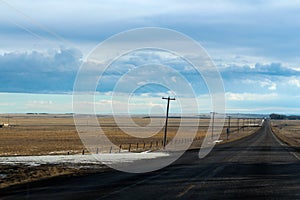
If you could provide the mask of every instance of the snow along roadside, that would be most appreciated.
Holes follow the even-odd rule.
[[[0,164],[4,165],[11,165],[22,164],[30,166],[38,166],[44,164],[111,164],[128,162],[132,162],[137,160],[146,159],[152,159],[160,157],[165,157],[170,155],[168,153],[160,152],[144,152],[140,153],[124,153],[98,154],[88,155],[90,154],[84,155],[57,155],[35,156],[20,156],[0,157]]]

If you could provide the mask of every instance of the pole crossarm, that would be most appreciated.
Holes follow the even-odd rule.
[[[162,97],[162,99],[169,100],[177,100],[174,98],[166,97],[168,98],[164,97]]]

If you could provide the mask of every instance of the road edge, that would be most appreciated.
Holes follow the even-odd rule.
[[[300,153],[297,148],[296,148],[293,146],[292,146],[278,136],[277,135],[275,131],[274,133],[272,126],[270,122],[269,123],[269,129],[272,135],[278,143],[282,146],[291,154],[297,159],[300,160]],[[296,152],[291,152],[290,149],[292,149]]]

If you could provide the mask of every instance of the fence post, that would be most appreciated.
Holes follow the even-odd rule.
[[[97,146],[96,153],[97,155],[99,151],[98,152],[98,148]]]
[[[120,144],[119,149],[119,153],[120,153],[122,148],[122,144]]]
[[[84,148],[82,151],[82,155],[84,155],[85,151],[84,153]]]
[[[129,145],[129,152],[131,152],[131,142]]]
[[[138,142],[137,144],[136,147],[137,145],[136,149],[138,152],[138,144],[139,146]]]
[[[112,151],[112,147],[111,145],[109,153],[113,152]]]

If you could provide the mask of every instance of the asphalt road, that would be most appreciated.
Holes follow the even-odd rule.
[[[202,199],[300,199],[300,154],[293,149],[281,143],[273,134],[270,129],[268,121],[258,132],[248,137],[238,141],[218,146],[204,159],[198,159],[198,151],[188,151],[175,163],[170,166],[160,170],[153,172],[141,174],[133,174],[114,171],[75,177],[60,177],[16,186],[6,189],[0,191],[1,199],[115,199]]]

